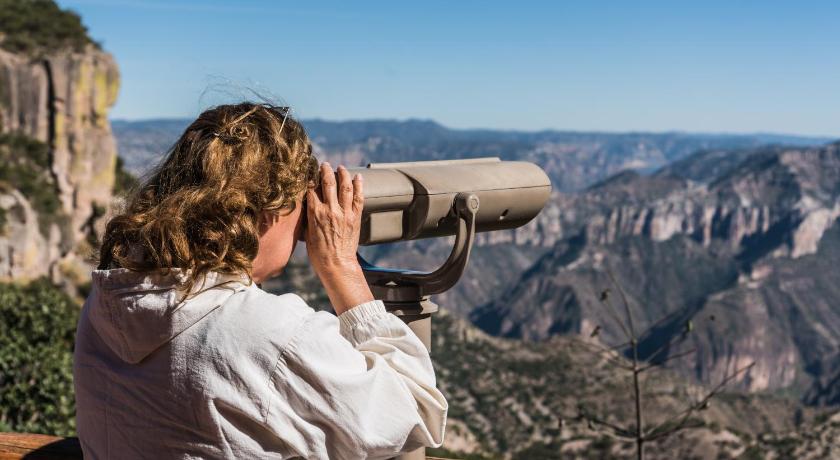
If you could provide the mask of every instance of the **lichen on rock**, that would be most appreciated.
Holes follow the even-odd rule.
[[[5,236],[0,236],[0,248],[35,248],[12,256],[0,254],[0,278],[52,276],[60,282],[62,270],[57,269],[59,261],[66,267],[69,258],[84,259],[73,251],[80,243],[99,237],[90,233],[102,228],[101,224],[90,220],[103,219],[101,209],[110,207],[116,178],[116,146],[107,117],[109,108],[114,104],[119,83],[119,72],[113,56],[89,44],[81,53],[74,49],[42,53],[36,60],[27,54],[16,54],[0,49],[0,133],[13,133],[45,144],[49,152],[46,170],[51,180],[47,190],[57,198],[58,207],[40,215],[37,203],[29,203],[34,215],[26,223],[15,220],[6,209]],[[28,233],[33,220],[47,228],[38,235]],[[14,196],[5,191],[5,197],[15,196],[15,202],[33,199],[25,193]],[[53,224],[63,220],[67,222],[52,229]],[[10,232],[9,226],[17,230]]]

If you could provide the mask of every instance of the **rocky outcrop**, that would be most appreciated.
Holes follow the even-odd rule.
[[[579,194],[558,194],[534,223],[511,234],[494,235],[487,241],[522,242],[550,246],[557,241],[582,232],[591,244],[610,244],[624,237],[638,236],[661,242],[678,235],[690,237],[707,248],[715,241],[722,242],[737,252],[750,252],[756,244],[766,247],[769,239],[784,237],[773,243],[772,256],[796,258],[815,253],[823,234],[840,215],[840,148],[836,144],[816,149],[787,149],[771,148],[741,157],[743,164],[730,164],[730,170],[715,170],[720,175],[709,177],[707,182],[696,182],[684,177],[675,177],[674,167],[649,177],[623,174]],[[700,153],[699,157],[718,164],[719,158]],[[684,161],[695,163],[695,170],[702,162],[690,157]]]
[[[9,267],[3,275],[25,274],[29,277],[43,275],[55,270],[56,261],[73,249],[88,250],[77,246],[84,243],[96,227],[96,221],[110,203],[115,179],[116,147],[107,116],[109,108],[115,103],[119,85],[119,73],[112,55],[90,46],[82,53],[68,51],[50,54],[36,59],[0,50],[0,132],[23,134],[48,144],[50,151],[50,168],[62,210],[69,220],[68,231],[60,233],[60,245],[52,236],[36,245],[38,254],[30,256],[42,262],[33,266],[26,265],[21,258],[3,259],[0,265]],[[27,219],[12,231],[7,228],[4,244],[11,248],[22,248],[38,238],[36,225],[34,230]],[[13,195],[6,194],[4,198],[8,203]]]
[[[795,258],[815,253],[822,235],[840,215],[840,201],[829,207],[817,207],[813,209],[775,210],[765,205],[761,206],[732,207],[709,203],[700,205],[690,201],[658,203],[642,207],[629,206],[616,208],[593,216],[585,223],[584,230],[588,240],[598,244],[610,244],[621,238],[629,236],[641,236],[656,241],[665,241],[677,235],[688,235],[707,247],[715,240],[723,241],[736,251],[749,241],[767,238],[771,230],[778,231],[780,226],[786,226],[787,240],[774,252],[774,256],[788,256]]]
[[[46,270],[61,257],[61,237],[57,226],[51,227],[50,232],[46,237],[39,229],[38,216],[24,196],[15,189],[0,190],[0,213],[3,217],[3,224],[0,230],[0,280],[32,279],[47,274]]]
[[[789,253],[790,257],[795,258],[810,254],[816,253],[819,244],[825,232],[833,225],[835,220],[840,216],[840,201],[831,208],[817,208],[806,212],[793,232],[789,247]]]
[[[734,250],[743,249],[743,245],[767,238],[771,232],[785,231],[787,238],[772,255],[779,257],[789,256],[795,258],[815,253],[822,235],[840,215],[840,200],[830,196],[815,199],[806,189],[793,206],[780,205],[759,200],[744,200],[721,197],[718,189],[710,189],[708,185],[687,183],[676,189],[664,189],[661,194],[641,199],[598,196],[598,192],[578,194],[555,194],[540,215],[527,225],[512,231],[479,234],[477,241],[478,245],[507,243],[550,247],[558,241],[583,232],[592,244],[610,244],[623,237],[638,236],[661,242],[678,235],[688,236],[708,247],[715,241],[723,241]],[[639,176],[631,187],[643,187],[652,179]]]
[[[119,75],[113,56],[91,48],[84,54],[66,52],[35,61],[0,50],[0,124],[3,132],[21,132],[48,144],[52,151],[52,171],[55,176],[64,210],[72,217],[73,227],[81,237],[83,223],[89,218],[95,205],[104,206],[109,203],[113,186],[116,157],[116,146],[107,116],[109,108],[115,103],[119,85]]]
[[[578,194],[565,196],[565,201],[559,200],[562,234],[568,235],[496,299],[470,313],[474,322],[492,334],[539,340],[563,333],[589,334],[596,325],[604,327],[600,336],[610,343],[622,342],[621,331],[598,303],[596,293],[613,285],[605,273],[608,269],[625,289],[636,322],[644,327],[671,315],[644,339],[644,347],[655,350],[666,338],[681,334],[687,320],[693,322],[696,333],[688,340],[698,353],[671,365],[706,383],[714,383],[743,365],[755,361],[755,366],[737,382],[742,389],[757,391],[785,388],[802,393],[828,370],[840,366],[836,353],[840,340],[840,314],[836,299],[840,298],[840,276],[834,268],[840,261],[840,146],[834,144],[812,149],[760,149],[740,158],[744,161],[721,167],[716,155],[708,157],[714,166],[694,158],[691,172],[696,178],[713,171],[703,182],[660,174],[617,178]],[[680,352],[680,347],[666,349],[668,356]]]

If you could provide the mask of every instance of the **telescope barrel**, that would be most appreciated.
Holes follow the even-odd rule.
[[[453,210],[454,198],[460,193],[472,193],[479,199],[479,205],[474,228],[479,232],[517,228],[529,222],[540,212],[548,200],[551,192],[550,179],[540,167],[532,163],[516,161],[501,161],[497,158],[371,164],[366,168],[351,168],[351,174],[359,173],[364,177],[365,202],[360,240],[360,244],[365,245],[451,235],[456,234],[458,222]]]

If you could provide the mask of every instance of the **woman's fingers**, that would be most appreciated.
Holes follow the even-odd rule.
[[[363,178],[361,174],[356,174],[353,179],[353,192],[352,205],[353,211],[360,215],[362,212],[364,204],[363,183]]]
[[[316,210],[324,206],[317,192],[316,187],[312,186],[307,189],[305,198],[306,210],[306,215],[302,218],[306,219],[305,230],[305,235],[316,229]]]
[[[306,197],[307,215],[315,210],[314,209],[323,204],[321,198],[318,194],[316,186],[310,186],[306,192]]]
[[[350,174],[344,166],[338,166],[338,201],[341,207],[345,212],[351,210],[353,200],[354,186],[352,182]]]
[[[332,168],[328,162],[321,163],[320,169],[323,200],[329,207],[334,209],[338,207],[338,203],[336,187],[336,179]]]

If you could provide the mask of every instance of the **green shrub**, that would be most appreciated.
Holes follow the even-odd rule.
[[[0,283],[0,431],[33,432],[65,436],[75,434],[75,411],[72,375],[72,355],[75,331],[80,309],[78,305],[64,293],[44,279],[25,285]]]
[[[58,224],[60,228],[69,225],[69,219],[62,211],[56,185],[50,171],[50,154],[48,146],[44,143],[24,135],[14,133],[0,134],[0,184],[5,183],[21,192],[39,215],[39,224],[41,232],[46,236],[52,224]]]
[[[88,31],[77,14],[71,11],[63,10],[52,0],[0,0],[0,33],[4,37],[0,41],[0,47],[15,53],[23,53],[35,57],[40,57],[51,52],[65,50],[82,51],[89,44],[99,47],[88,35]]]

